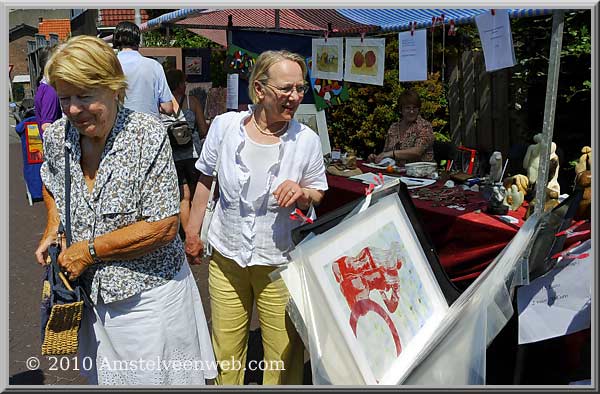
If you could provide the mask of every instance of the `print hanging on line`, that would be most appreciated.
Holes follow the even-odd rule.
[[[344,81],[354,82],[377,85],[383,86],[385,58],[385,38],[375,39],[346,38],[346,48]]]
[[[327,39],[312,39],[312,59],[314,60],[312,64],[312,77],[317,78],[337,80],[343,80],[343,38],[329,38]]]

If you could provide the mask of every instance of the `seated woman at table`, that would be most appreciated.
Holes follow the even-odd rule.
[[[379,155],[372,154],[367,157],[370,162],[380,163],[383,159],[388,158],[394,159],[398,163],[422,161],[434,161],[433,151],[434,135],[431,123],[425,120],[420,116],[421,100],[417,93],[412,90],[406,90],[399,96],[398,103],[402,116],[400,121],[392,123],[388,130],[383,151]]]

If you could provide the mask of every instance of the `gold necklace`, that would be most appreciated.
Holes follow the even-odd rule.
[[[255,117],[253,114],[252,119],[253,123],[259,132],[264,135],[271,136],[276,136],[283,132],[287,127],[288,126],[288,122],[285,123],[283,127],[278,130],[274,132],[270,132],[265,129],[261,128],[256,121]]]

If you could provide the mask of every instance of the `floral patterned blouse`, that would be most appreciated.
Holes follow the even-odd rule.
[[[176,174],[170,144],[165,130],[159,119],[151,115],[120,108],[113,128],[106,142],[92,192],[89,193],[79,162],[81,158],[80,135],[76,128],[71,127],[65,140],[65,117],[53,123],[45,132],[44,144],[45,160],[41,168],[42,181],[54,197],[62,223],[65,218],[65,155],[64,145],[70,149],[71,195],[71,225],[73,242],[90,239],[140,221],[155,222],[179,213],[179,194]],[[177,235],[172,242],[140,258],[135,259],[104,262],[98,260],[83,273],[81,277],[91,299],[96,304],[99,295],[105,303],[122,300],[147,290],[163,285],[177,274],[185,260],[185,255],[181,239]]]
[[[399,122],[395,122],[389,127],[383,151],[388,151],[406,149],[414,147],[425,147],[425,150],[419,161],[434,161],[433,151],[434,135],[432,126],[429,122],[425,120],[419,115],[416,120],[416,121],[411,124],[408,129],[403,132],[401,131]]]

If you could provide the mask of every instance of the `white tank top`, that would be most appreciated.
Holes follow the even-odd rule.
[[[277,161],[279,153],[279,146],[281,142],[274,144],[260,144],[254,141],[245,132],[245,144],[241,152],[241,157],[244,164],[248,167],[250,174],[248,186],[245,197],[249,201],[253,201],[264,193],[268,178],[267,173],[268,169]]]

